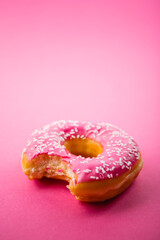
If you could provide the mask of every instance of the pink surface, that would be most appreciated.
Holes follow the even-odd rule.
[[[1,125],[0,132],[1,169],[0,180],[0,240],[55,239],[61,240],[68,239],[97,239],[132,240],[136,239],[155,240],[160,239],[160,230],[159,226],[160,218],[160,155],[159,148],[160,138],[159,131],[160,113],[159,109],[160,97],[159,93],[160,85],[160,44],[160,26],[159,1],[51,1],[21,0],[10,1],[0,0],[0,121]],[[144,168],[137,179],[130,188],[118,197],[102,204],[89,204],[76,201],[66,188],[64,182],[52,180],[29,181],[22,171],[20,160],[22,151],[31,132],[36,128],[60,119],[101,122],[109,122],[120,127],[133,136],[140,147],[144,161]]]

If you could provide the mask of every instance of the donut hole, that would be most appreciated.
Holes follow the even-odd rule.
[[[87,139],[75,138],[73,139],[65,140],[64,145],[68,151],[72,154],[77,156],[81,155],[83,157],[87,158],[87,157],[91,158],[96,157],[100,154],[102,153],[103,149],[100,143],[92,139],[86,138]]]

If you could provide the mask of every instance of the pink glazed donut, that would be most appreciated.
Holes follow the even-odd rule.
[[[23,151],[22,158],[22,167],[25,174],[28,175],[29,179],[39,179],[43,177],[62,179],[69,182],[68,188],[71,192],[78,200],[92,202],[105,200],[116,196],[126,189],[134,180],[138,175],[143,165],[143,161],[137,143],[130,136],[120,129],[108,123],[96,123],[72,121],[58,121],[46,126],[39,130],[35,130],[28,142],[26,147]]]

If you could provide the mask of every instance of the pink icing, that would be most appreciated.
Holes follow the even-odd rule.
[[[140,153],[139,148],[136,142],[130,136],[120,129],[110,124],[106,123],[98,123],[94,124],[89,122],[67,121],[58,121],[46,126],[39,130],[34,131],[31,138],[28,142],[26,149],[23,150],[29,160],[31,160],[40,154],[56,155],[62,157],[63,161],[65,161],[70,164],[72,171],[76,173],[78,177],[77,183],[89,181],[102,180],[110,178],[114,178],[122,174],[130,169],[136,162],[140,157]],[[96,157],[92,158],[87,158],[80,156],[76,156],[72,154],[67,150],[63,144],[64,140],[75,138],[81,138],[85,139],[87,137],[93,139],[99,142],[103,147],[103,152]]]

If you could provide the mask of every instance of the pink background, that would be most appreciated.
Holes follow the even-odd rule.
[[[20,0],[0,0],[0,149],[1,156],[0,161],[0,240],[52,239],[61,240],[67,239],[74,240],[88,239],[113,240],[160,239],[160,133],[160,113],[159,109],[160,101],[160,10],[159,0],[141,1],[78,1]],[[21,153],[29,136],[33,130],[53,121],[61,119],[83,120],[97,122],[105,121],[116,125],[122,128],[135,138],[139,144],[144,161],[144,168],[137,179],[130,188],[118,197],[105,203],[82,203],[74,199],[66,187],[64,182],[52,180],[29,181],[22,171],[21,166]]]

